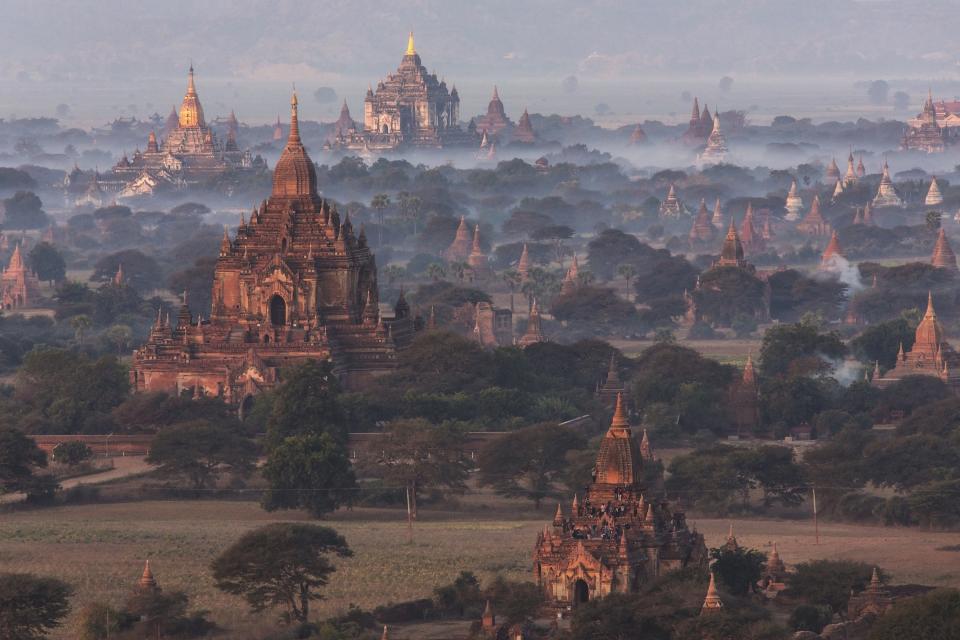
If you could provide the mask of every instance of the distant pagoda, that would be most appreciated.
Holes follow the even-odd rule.
[[[762,253],[766,249],[766,244],[762,236],[757,230],[754,224],[754,215],[752,203],[748,202],[744,218],[741,224],[740,237],[745,253],[750,254]]]
[[[691,146],[699,146],[704,144],[712,129],[713,125],[713,120],[706,105],[705,104],[702,114],[700,111],[697,97],[694,97],[691,117],[687,129],[681,137],[681,141],[685,144]]]
[[[745,260],[744,249],[737,231],[735,224],[734,217],[731,215],[728,229],[721,250],[720,258],[713,265],[713,267],[733,267],[750,270],[753,267]]]
[[[506,115],[504,106],[499,96],[498,89],[494,85],[492,97],[488,104],[487,113],[475,119],[474,121],[477,131],[485,131],[489,136],[496,137],[502,132],[506,133],[513,128],[513,124]]]
[[[631,134],[629,141],[629,145],[640,145],[644,144],[648,142],[648,138],[645,132],[639,122],[634,128]]]
[[[803,202],[801,197],[799,194],[796,179],[792,183],[786,198],[785,206],[787,213],[784,220],[793,221],[798,220],[803,207]]]
[[[938,268],[948,269],[954,271],[958,271],[957,258],[946,236],[945,230],[941,227],[939,231],[936,243],[931,258],[931,264]]]
[[[853,186],[857,183],[858,179],[857,173],[854,164],[854,159],[851,151],[848,156],[846,173],[843,178],[843,187],[848,188]]]
[[[728,153],[728,149],[725,138],[720,129],[720,118],[717,112],[713,118],[713,124],[711,132],[708,136],[706,147],[699,157],[700,162],[704,164],[718,164],[726,161]]]
[[[916,150],[931,153],[937,153],[945,151],[945,136],[944,129],[938,124],[936,108],[932,99],[932,92],[928,92],[928,96],[924,103],[922,110],[916,119],[911,122],[901,141],[900,147],[904,150]]]
[[[0,276],[0,309],[11,310],[34,306],[40,296],[39,281],[32,271],[27,268],[21,253],[21,244],[16,244],[8,265]]]
[[[661,216],[669,218],[677,218],[685,211],[682,203],[677,196],[675,188],[673,184],[671,184],[666,198],[662,203],[659,210]]]
[[[455,235],[454,239],[450,246],[444,252],[444,258],[449,262],[463,262],[467,260],[472,250],[472,243],[470,231],[464,216],[461,216]]]
[[[836,162],[835,158],[832,158],[830,163],[827,168],[825,176],[826,178],[826,184],[833,184],[837,181],[841,179],[841,176],[839,168]]]
[[[943,203],[944,199],[939,187],[936,176],[933,176],[924,201],[925,206],[937,206]]]
[[[830,240],[821,257],[821,262],[820,269],[826,270],[835,269],[837,265],[838,259],[844,259],[845,255],[840,245],[837,233],[834,229],[832,233]]]
[[[878,187],[878,190],[872,202],[875,207],[903,207],[904,203],[897,193],[894,187],[890,176],[888,164],[885,159],[882,169],[881,180]]]
[[[724,215],[722,210],[720,198],[718,197],[715,202],[711,221],[716,230],[723,230],[725,223]]]
[[[704,199],[701,199],[700,205],[689,234],[689,240],[691,244],[704,243],[712,242],[716,238],[717,231],[712,222],[710,213],[706,207]]]
[[[937,318],[933,303],[932,294],[928,293],[928,302],[926,311],[915,332],[915,341],[910,351],[905,351],[901,342],[894,368],[887,371],[882,375],[875,375],[871,384],[882,388],[890,385],[908,376],[919,375],[935,376],[955,389],[960,388],[960,379],[957,375],[960,370],[960,356],[945,339],[943,329]]]
[[[528,110],[525,108],[523,113],[512,133],[511,142],[515,143],[532,144],[537,141],[536,134],[532,126]]]

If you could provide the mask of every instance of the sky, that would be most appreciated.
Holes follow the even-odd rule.
[[[610,103],[613,112],[682,117],[689,107],[677,103],[683,90],[748,103],[790,99],[792,86],[807,88],[805,108],[854,91],[855,83],[881,78],[901,83],[915,94],[929,84],[951,94],[960,92],[960,44],[956,1],[938,0],[692,0],[676,1],[552,0],[419,0],[410,2],[269,0],[167,0],[160,2],[109,0],[3,0],[4,18],[0,23],[0,115],[52,114],[57,104],[67,104],[75,121],[107,122],[117,115],[146,115],[153,110],[164,112],[181,97],[186,66],[195,63],[202,97],[205,85],[215,112],[233,105],[250,119],[266,119],[275,111],[272,93],[295,83],[308,93],[329,85],[359,113],[365,87],[396,68],[409,30],[413,30],[424,64],[460,88],[466,114],[482,110],[494,83],[508,88],[516,111],[526,106],[549,112],[592,111],[598,102]],[[719,95],[716,83],[725,75],[734,79],[732,95]],[[324,117],[340,108],[337,104],[317,103],[316,118]],[[577,92],[564,91],[562,81],[572,75],[578,79]],[[287,98],[276,97],[280,111]]]

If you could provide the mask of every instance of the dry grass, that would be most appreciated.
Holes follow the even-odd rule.
[[[250,616],[241,600],[220,593],[212,584],[207,568],[211,559],[246,530],[277,520],[305,520],[302,514],[266,514],[251,502],[175,502],[171,501],[67,507],[2,515],[0,522],[0,565],[6,571],[25,571],[62,577],[76,587],[75,613],[87,602],[101,600],[119,604],[128,595],[139,574],[144,559],[150,558],[162,588],[186,590],[194,608],[209,609],[217,622],[231,629],[230,637],[240,640],[274,624],[272,616]],[[365,607],[430,595],[434,586],[449,581],[461,570],[472,570],[485,580],[498,573],[514,579],[530,578],[530,553],[537,532],[551,517],[550,507],[537,514],[518,510],[504,519],[495,519],[502,510],[494,507],[488,517],[455,513],[424,512],[416,528],[416,543],[405,545],[406,529],[401,512],[378,510],[342,512],[328,522],[345,536],[357,556],[338,562],[339,569],[316,613],[323,615],[335,613],[352,603]],[[814,558],[848,558],[881,564],[897,581],[958,586],[960,574],[953,553],[936,549],[956,542],[956,534],[829,524],[821,526],[821,545],[814,545],[812,526],[807,522],[753,521],[734,524],[739,542],[765,551],[774,540],[787,564]],[[695,520],[713,547],[725,540],[728,522],[719,520]],[[75,614],[67,626],[53,638],[74,638]]]

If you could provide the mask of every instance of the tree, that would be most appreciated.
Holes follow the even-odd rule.
[[[371,207],[377,211],[378,215],[378,248],[383,246],[382,232],[384,221],[383,211],[391,205],[390,197],[386,194],[381,193],[374,196],[371,202]]]
[[[788,575],[787,582],[790,595],[810,603],[829,606],[834,613],[844,615],[851,592],[861,592],[870,581],[874,567],[865,563],[841,560],[815,560],[798,564],[795,573]]]
[[[580,325],[595,333],[627,331],[636,327],[638,320],[638,314],[633,304],[626,301],[616,294],[613,289],[605,287],[579,286],[571,292],[556,298],[551,307],[551,312],[558,320]]]
[[[574,610],[570,636],[571,640],[625,640],[629,638],[641,638],[645,640],[669,640],[672,636],[670,629],[659,622],[652,611],[638,602],[639,598],[633,594],[611,593],[605,597],[591,600]]]
[[[438,608],[442,611],[452,613],[458,616],[464,616],[469,608],[479,606],[482,601],[480,582],[472,572],[462,570],[452,583],[435,588],[434,593],[434,600]]]
[[[459,426],[448,423],[433,425],[422,419],[394,421],[388,424],[380,441],[377,455],[362,462],[363,467],[374,472],[389,485],[404,486],[408,493],[411,518],[416,518],[418,493],[424,489],[444,487],[456,491],[465,491],[469,468],[462,455],[465,433]]]
[[[540,424],[507,433],[492,441],[480,452],[480,485],[493,486],[498,494],[510,497],[522,496],[533,501],[536,509],[540,508],[542,500],[553,493],[553,486],[565,470],[567,462],[565,457],[568,451],[582,449],[586,443],[580,435],[569,429],[552,424]]]
[[[636,268],[630,264],[622,264],[617,269],[617,274],[624,278],[626,291],[629,300],[630,285],[631,281],[637,274]]]
[[[869,636],[869,640],[950,640],[960,637],[960,591],[953,589],[939,589],[929,593],[911,598],[905,598],[897,603],[874,623]]]
[[[133,335],[133,331],[129,326],[122,324],[115,324],[107,328],[104,334],[104,338],[109,342],[116,346],[118,354],[122,354],[128,347]]]
[[[90,280],[94,282],[108,282],[112,280],[121,266],[124,274],[124,282],[134,289],[143,292],[150,291],[161,286],[161,270],[155,259],[136,249],[129,249],[105,256],[96,262]]]
[[[302,434],[329,434],[335,443],[345,444],[347,435],[346,419],[338,400],[340,386],[329,361],[311,360],[282,372],[283,382],[276,390],[266,440],[268,448],[277,445],[287,437]]]
[[[909,436],[874,442],[865,453],[865,463],[869,479],[882,486],[892,486],[902,491],[927,483],[956,477],[956,469],[960,468],[960,447],[940,437],[924,434],[917,434]]]
[[[93,457],[93,452],[91,448],[84,443],[79,441],[67,441],[59,444],[52,450],[52,459],[58,463],[70,466],[75,466]]]
[[[90,317],[84,314],[80,314],[70,318],[69,323],[74,330],[76,339],[79,344],[83,346],[85,336],[91,325]]]
[[[201,419],[182,423],[161,430],[153,440],[146,461],[158,466],[158,473],[169,478],[186,478],[196,491],[215,485],[219,475],[225,471],[240,477],[245,477],[253,470],[256,457],[256,447],[252,441],[238,433],[235,425],[227,426]]]
[[[728,327],[734,318],[740,314],[756,315],[764,312],[766,307],[763,283],[754,275],[742,269],[734,267],[719,267],[710,270],[701,275],[701,287],[693,292],[699,313],[708,321]]]
[[[735,549],[721,548],[711,549],[710,553],[713,561],[711,568],[719,578],[727,590],[733,595],[742,597],[757,590],[757,584],[761,577],[766,555],[756,550],[739,547]]]
[[[36,468],[44,468],[47,464],[46,454],[36,445],[35,441],[19,430],[11,427],[0,427],[0,487],[3,493],[26,491],[31,488],[35,479],[34,472]]]
[[[306,509],[315,517],[322,517],[325,513],[335,510],[343,503],[349,500],[349,491],[355,488],[355,480],[352,467],[343,443],[327,432],[288,436],[270,448],[268,458],[262,469],[262,474],[268,485],[260,503],[268,512],[280,509]]]
[[[244,535],[213,561],[211,567],[217,587],[227,593],[243,596],[255,613],[270,607],[283,607],[285,621],[304,623],[308,620],[310,602],[322,599],[319,589],[327,585],[330,577],[337,570],[330,560],[331,555],[345,559],[353,555],[345,539],[333,529],[314,525],[289,523],[276,523],[259,528]]]
[[[790,616],[788,623],[790,627],[796,631],[808,631],[818,634],[832,619],[832,611],[827,607],[802,604],[794,609]]]
[[[860,361],[868,363],[879,363],[884,370],[895,367],[897,354],[901,344],[906,352],[912,348],[915,337],[915,329],[910,326],[906,319],[901,317],[896,319],[868,326],[850,344],[853,353]]]
[[[11,640],[34,640],[46,637],[48,632],[60,626],[70,609],[69,599],[74,591],[70,586],[57,579],[37,577],[31,574],[11,573],[0,574],[0,637]]]
[[[808,322],[801,322],[793,325],[779,325],[772,327],[765,332],[761,348],[761,372],[764,377],[781,376],[823,372],[832,369],[831,361],[841,359],[846,354],[846,348],[838,334],[834,332],[820,333],[818,325]]]
[[[930,210],[925,215],[925,222],[928,230],[935,232],[941,227],[942,213],[938,211]]]
[[[413,234],[417,235],[417,225],[422,215],[422,199],[406,192],[402,192],[399,196],[401,213],[404,219],[413,223]]]
[[[2,201],[5,212],[3,227],[9,230],[26,230],[43,228],[49,225],[49,218],[42,208],[42,201],[31,191],[17,191],[13,196]]]
[[[40,280],[48,282],[52,284],[61,280],[66,276],[66,266],[63,257],[60,253],[54,246],[47,242],[39,242],[30,252],[28,258],[31,267]]]
[[[554,246],[554,257],[563,270],[564,257],[566,254],[566,248],[563,241],[570,239],[575,233],[573,228],[565,225],[547,225],[534,230],[530,235],[531,239],[535,241],[549,241]]]

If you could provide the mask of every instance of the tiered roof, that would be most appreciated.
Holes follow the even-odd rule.
[[[827,236],[831,231],[831,226],[822,216],[819,196],[815,195],[808,213],[797,225],[797,229],[799,232],[814,236]]]
[[[716,237],[716,229],[711,220],[711,213],[706,209],[705,200],[701,199],[700,205],[689,234],[690,243],[710,242]]]
[[[936,206],[942,204],[944,199],[937,182],[936,176],[933,176],[925,198],[924,203],[927,206]]]
[[[944,229],[941,227],[939,231],[936,243],[931,258],[931,264],[936,267],[957,271],[958,269],[957,258],[949,243]]]

